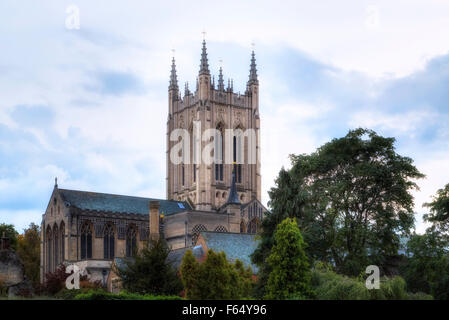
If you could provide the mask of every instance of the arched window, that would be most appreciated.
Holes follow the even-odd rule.
[[[223,141],[223,131],[221,125],[216,128],[214,139],[214,150],[215,172],[215,180],[218,181],[223,181],[223,150],[224,146]]]
[[[200,224],[196,225],[195,225],[192,230],[192,245],[195,245],[197,240],[200,233],[200,232],[207,231],[206,227],[204,225]]]
[[[137,232],[135,227],[134,225],[130,225],[127,230],[126,237],[126,256],[129,257],[133,257],[136,252],[137,248],[137,244],[136,240],[137,236]]]
[[[104,230],[104,259],[112,260],[114,258],[115,248],[115,238],[113,226],[110,224],[106,224]]]
[[[46,236],[47,252],[47,272],[51,272],[53,270],[52,267],[52,247],[53,249],[52,240],[52,231],[50,226],[47,226]]]
[[[92,230],[90,224],[86,221],[81,227],[81,238],[80,242],[81,250],[81,259],[91,259],[92,257]]]
[[[60,258],[60,262],[63,262],[65,259],[65,223],[62,221],[60,225],[60,251],[61,253]]]
[[[258,232],[259,224],[259,220],[256,218],[254,218],[249,222],[248,227],[248,233],[252,234],[256,234]]]
[[[53,246],[54,256],[53,254],[54,264],[54,269],[56,269],[59,264],[59,230],[56,224],[55,224],[53,228],[53,242],[54,242]]]
[[[240,224],[240,233],[246,233],[246,229],[245,222],[242,220]]]
[[[192,141],[191,145],[192,163],[193,182],[196,182],[196,178],[197,172],[196,173],[197,168],[197,164],[201,162],[199,158],[201,155],[198,150],[198,145],[200,142],[198,139],[198,132],[197,132],[199,128],[194,124],[191,130],[191,137]]]
[[[243,135],[241,129],[237,128],[233,137],[233,160],[235,164],[236,162],[235,171],[236,182],[241,184],[242,180],[242,175],[243,151],[242,146],[243,148],[242,142],[243,144]]]
[[[221,226],[217,226],[215,229],[215,232],[224,232],[222,233],[228,232],[226,228],[225,227],[220,225]]]

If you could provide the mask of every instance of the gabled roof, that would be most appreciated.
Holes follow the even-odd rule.
[[[258,271],[257,266],[251,263],[251,259],[250,257],[257,247],[259,243],[254,234],[233,233],[223,232],[209,232],[205,231],[200,233],[206,243],[207,249],[211,249],[218,253],[222,251],[225,253],[228,260],[233,261],[239,259],[246,267],[250,266],[254,274]]]
[[[254,198],[255,199],[252,199],[248,202],[244,204],[243,204],[241,209],[243,210],[247,207],[254,202],[256,202],[265,210],[263,211],[268,211],[268,210],[259,200]]]
[[[160,207],[159,211],[161,214],[168,215],[192,209],[188,203],[171,200],[158,199],[110,194],[81,191],[62,189],[58,189],[59,193],[66,204],[66,205],[78,208],[84,210],[119,213],[138,214],[149,215],[149,201],[160,201]]]

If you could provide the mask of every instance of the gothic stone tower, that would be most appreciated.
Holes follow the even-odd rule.
[[[195,92],[191,92],[186,84],[183,97],[178,86],[175,62],[173,57],[168,91],[169,105],[167,127],[167,169],[166,188],[168,200],[189,201],[195,209],[205,211],[218,210],[228,201],[232,179],[233,162],[237,163],[235,167],[237,193],[241,203],[246,203],[253,199],[261,200],[260,148],[259,135],[260,126],[259,107],[259,88],[254,51],[252,52],[249,79],[247,83],[245,94],[235,93],[233,89],[233,82],[228,80],[228,84],[225,89],[222,70],[220,66],[217,86],[211,76],[209,69],[206,44],[203,40],[200,68]],[[179,140],[171,141],[170,136],[174,129],[184,129],[188,131],[191,140],[189,146],[189,155],[190,161],[185,161],[179,164],[172,163],[170,159],[170,150]],[[211,155],[216,160],[211,165],[200,161],[195,164],[193,160],[197,152],[194,141],[201,141],[201,153],[207,145],[212,143],[215,147]],[[221,134],[204,139],[203,135],[207,129],[218,129]],[[240,134],[250,132],[254,132],[253,139],[253,159],[248,151],[250,135]],[[201,136],[198,130],[194,130],[194,121],[201,124]],[[226,133],[227,129],[233,129],[232,134]]]

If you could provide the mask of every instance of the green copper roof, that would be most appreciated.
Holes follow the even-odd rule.
[[[229,233],[227,232],[201,232],[201,234],[205,240],[208,249],[212,249],[216,252],[224,252],[228,260],[233,261],[239,259],[246,267],[250,266],[254,274],[257,273],[258,269],[251,261],[250,255],[254,252],[258,245],[259,241],[256,239],[254,234]]]
[[[149,215],[149,201],[160,201],[160,207],[159,211],[161,214],[168,215],[191,209],[191,208],[187,202],[180,202],[172,200],[168,200],[148,198],[129,196],[91,192],[59,189],[59,193],[67,205],[75,207],[84,210],[110,212],[117,213],[140,214]]]

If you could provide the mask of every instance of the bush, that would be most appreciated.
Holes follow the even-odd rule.
[[[406,291],[406,283],[404,279],[398,276],[391,278],[382,278],[380,284],[380,289],[374,289],[370,290],[366,288],[364,277],[354,278],[338,274],[333,271],[332,267],[319,261],[315,265],[312,271],[311,283],[316,299],[321,300],[428,300],[433,299],[432,296],[422,293],[412,294]]]
[[[87,293],[81,293],[77,294],[74,298],[76,300],[178,300],[182,299],[178,296],[149,295],[142,295],[134,293],[130,293],[123,291],[117,294],[110,293],[100,289],[94,290],[90,289]]]
[[[252,272],[250,268],[244,269],[243,263],[238,260],[233,264],[228,261],[224,252],[216,253],[212,250],[208,250],[206,258],[204,262],[200,263],[195,259],[191,251],[192,250],[188,250],[183,258],[180,270],[183,283],[184,283],[186,296],[189,299],[246,299],[251,297],[254,282],[252,279]]]
[[[54,295],[56,294],[64,288],[65,288],[65,282],[69,274],[66,273],[66,269],[65,265],[60,265],[54,272],[50,272],[46,273],[45,278],[45,280],[41,288],[38,289],[39,294],[43,294]]]

